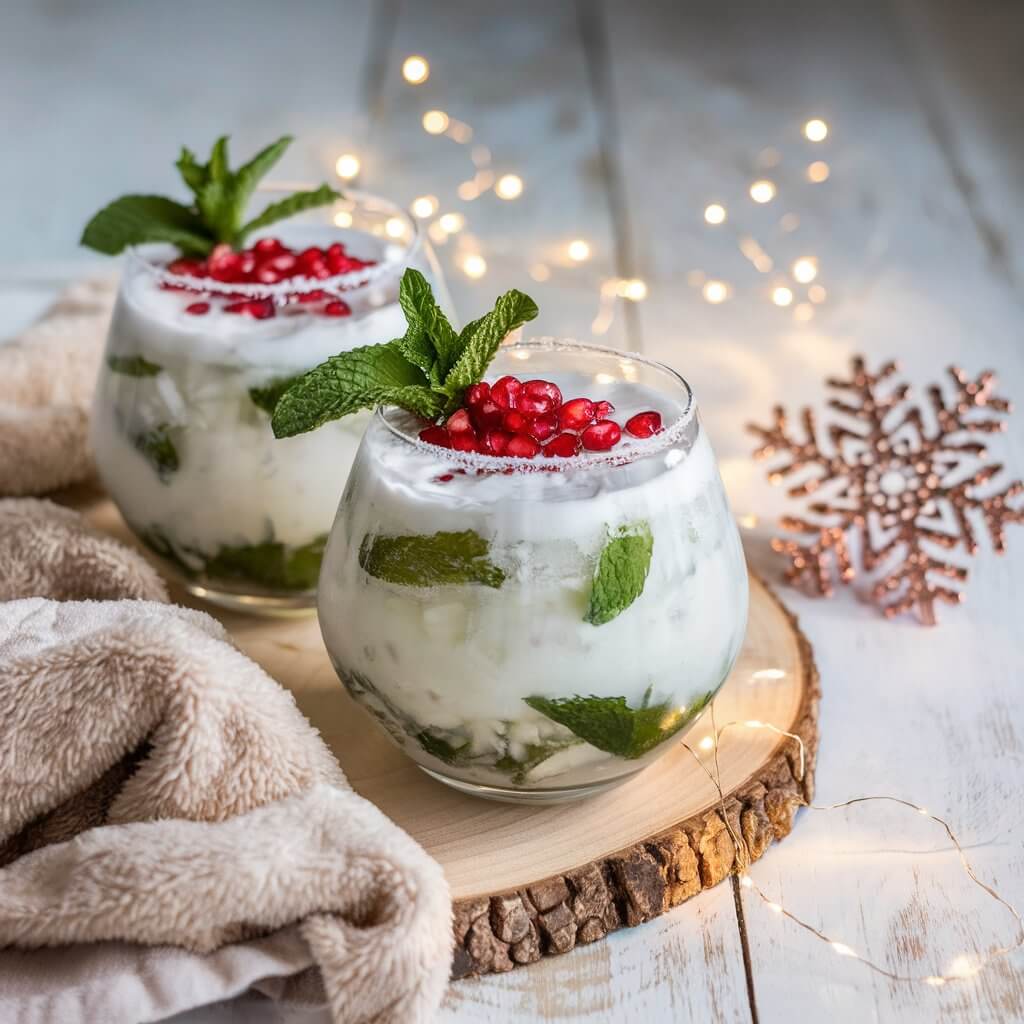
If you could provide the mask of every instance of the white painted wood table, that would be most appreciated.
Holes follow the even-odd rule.
[[[541,331],[591,337],[602,282],[616,276],[643,279],[649,292],[642,303],[616,301],[603,340],[672,362],[695,384],[737,514],[760,518],[747,537],[751,561],[771,573],[766,521],[785,504],[749,459],[748,419],[766,421],[772,403],[820,402],[820,381],[861,351],[874,363],[895,355],[922,385],[949,363],[1000,370],[1004,393],[1024,401],[1021,281],[1024,277],[1024,137],[1020,132],[1024,11],[1020,4],[766,4],[523,0],[511,5],[407,0],[144,4],[115,0],[96,5],[13,1],[0,13],[0,98],[4,135],[0,174],[0,331],[10,334],[46,304],[63,282],[97,264],[75,244],[86,216],[121,191],[176,189],[172,161],[181,142],[200,149],[228,129],[240,154],[287,130],[297,137],[283,176],[322,179],[345,150],[361,156],[361,185],[405,201],[427,193],[466,218],[466,229],[439,248],[456,303],[470,315],[507,286],[526,287],[541,303]],[[876,791],[907,796],[952,819],[981,875],[1024,903],[1024,715],[1019,697],[1024,665],[1024,530],[1010,531],[1006,558],[984,551],[974,563],[968,601],[933,630],[883,620],[851,594],[817,603],[786,592],[815,647],[824,683],[817,796],[825,803]],[[972,981],[940,990],[889,983],[778,918],[725,883],[645,926],[508,975],[456,984],[445,1001],[443,1021],[993,1021],[1024,1021],[1024,955],[1014,955]],[[760,884],[817,926],[894,969],[927,974],[965,951],[1011,940],[1014,922],[967,882],[942,836],[923,819],[870,809],[827,815],[803,813],[792,836],[753,868]],[[816,256],[827,297],[805,322],[768,300],[795,257]],[[521,175],[526,188],[516,201],[458,199],[457,187],[475,174],[482,169]],[[187,1014],[178,1024],[324,1019],[246,1003]],[[469,144],[423,132],[421,116],[435,108],[473,129]],[[1020,420],[994,444],[1003,461],[1024,474],[1024,431]],[[431,78],[417,89],[401,81],[400,62],[412,52],[431,60]],[[777,183],[778,198],[759,207],[746,194],[758,176]],[[739,248],[752,237],[776,264],[761,274]],[[712,306],[700,294],[704,277],[728,282],[729,300]],[[815,146],[799,129],[813,115],[829,121],[830,137]],[[487,260],[487,274],[472,282],[459,267],[476,250]],[[564,251],[574,237],[590,243],[591,259],[572,266]],[[728,207],[726,224],[708,227],[701,212],[713,200]],[[813,159],[829,163],[828,181],[809,184],[804,171]]]

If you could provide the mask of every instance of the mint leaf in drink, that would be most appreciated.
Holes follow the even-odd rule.
[[[420,588],[448,585],[479,584],[493,588],[500,588],[505,579],[506,572],[489,560],[490,544],[473,530],[457,532],[440,532],[432,535],[376,536],[367,535],[362,542],[359,557],[360,566],[371,576],[395,584]]]
[[[277,438],[293,436],[316,428],[329,421],[359,410],[383,404],[398,405],[429,418],[438,416],[442,400],[430,390],[422,370],[407,360],[392,342],[358,348],[334,356],[297,379],[286,389],[274,408],[271,425]]]
[[[205,565],[205,575],[214,579],[238,579],[276,589],[303,591],[314,589],[317,584],[322,557],[327,538],[324,534],[308,544],[297,547],[287,547],[282,542],[269,541],[258,544],[222,547]]]
[[[172,475],[181,467],[177,450],[171,436],[172,428],[166,424],[161,424],[134,436],[132,440],[135,447],[146,459],[156,472],[162,482],[167,483]]]
[[[85,227],[80,243],[108,255],[118,254],[128,246],[154,242],[171,243],[187,254],[206,254],[215,242],[207,225],[195,210],[165,197],[148,195],[128,195],[114,201],[98,212]]]
[[[528,697],[524,700],[529,706],[567,728],[582,740],[601,750],[626,759],[639,758],[676,733],[695,718],[711,699],[708,693],[693,705],[680,708],[671,706],[668,701],[653,705],[649,704],[650,692],[649,688],[639,708],[631,708],[624,697],[575,696],[567,698]]]
[[[444,380],[443,391],[449,398],[449,408],[453,408],[461,400],[462,392],[471,385],[480,381],[502,342],[511,332],[537,316],[539,311],[535,302],[528,296],[516,290],[511,290],[497,299],[494,310],[468,325],[459,336],[457,358]]]
[[[112,355],[107,358],[108,368],[115,373],[136,377],[153,377],[162,372],[162,367],[146,359],[140,355],[124,356]]]
[[[650,566],[653,548],[653,536],[647,522],[640,522],[619,528],[606,543],[601,553],[591,592],[589,608],[583,620],[598,627],[610,621],[628,608],[642,593]]]
[[[265,148],[236,171],[230,170],[227,135],[216,140],[207,164],[200,163],[190,149],[183,147],[175,165],[193,196],[189,206],[162,196],[130,195],[114,201],[94,216],[83,231],[82,244],[111,255],[119,253],[129,246],[151,242],[169,242],[190,255],[206,255],[217,243],[225,243],[237,249],[253,231],[303,211],[332,202],[341,195],[325,184],[313,190],[297,193],[270,204],[257,216],[243,224],[246,209],[259,182],[278,161],[293,139],[286,135]]]
[[[428,729],[423,729],[416,734],[416,739],[427,753],[450,765],[458,763],[468,751],[470,745],[467,739],[456,746],[447,739]]]
[[[296,375],[271,381],[260,387],[253,387],[248,390],[249,397],[254,404],[263,411],[272,415],[278,401],[287,389],[298,380],[301,375]]]

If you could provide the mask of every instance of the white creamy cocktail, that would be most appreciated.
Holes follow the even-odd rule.
[[[402,335],[406,323],[397,301],[400,275],[408,265],[420,266],[440,285],[417,224],[394,204],[368,195],[350,194],[345,199],[283,225],[239,252],[220,247],[204,260],[184,258],[170,245],[131,249],[111,326],[105,361],[95,403],[92,437],[101,477],[128,523],[151,548],[175,564],[193,592],[222,604],[272,612],[312,607],[323,543],[369,414],[336,421],[315,434],[275,442],[269,423],[275,400],[287,382],[334,354]]]
[[[320,623],[328,650],[343,682],[422,768],[456,787],[498,798],[548,800],[581,796],[624,780],[658,756],[703,711],[725,679],[740,648],[746,624],[747,582],[743,553],[711,450],[686,383],[671,370],[636,356],[548,339],[502,347],[486,375],[491,396],[513,376],[560,395],[553,412],[564,434],[524,428],[524,452],[532,435],[544,434],[533,453],[518,458],[484,453],[492,443],[510,452],[508,432],[479,429],[474,450],[456,450],[421,441],[420,434],[457,446],[458,414],[448,419],[449,434],[400,409],[378,410],[363,439],[324,556],[319,595]],[[610,444],[602,438],[611,420],[628,425]],[[575,423],[576,395],[589,399],[586,417]],[[488,399],[471,412],[477,425],[489,416]]]

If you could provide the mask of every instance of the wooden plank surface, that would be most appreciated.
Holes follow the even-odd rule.
[[[643,277],[647,301],[617,312],[605,340],[636,347],[675,363],[696,387],[737,513],[763,521],[746,538],[754,563],[768,568],[763,520],[786,505],[750,460],[744,421],[765,418],[775,400],[818,402],[821,379],[859,350],[877,361],[897,354],[922,385],[949,361],[999,370],[1008,395],[1024,402],[1024,353],[1019,330],[1024,272],[1023,139],[1020,132],[1022,9],[1020,4],[932,5],[916,0],[860,4],[526,2],[506,11],[469,2],[304,3],[301,11],[268,3],[160,8],[112,1],[96,8],[24,3],[5,7],[0,80],[9,137],[0,170],[0,217],[9,243],[0,263],[0,329],[24,322],[74,266],[76,231],[97,205],[122,189],[172,187],[167,146],[208,140],[230,122],[242,151],[280,129],[300,136],[286,174],[322,177],[349,147],[365,158],[362,184],[405,201],[429,192],[465,216],[489,270],[476,282],[457,269],[470,241],[450,240],[439,249],[458,306],[469,315],[501,288],[525,285],[545,310],[539,330],[588,335],[602,281],[616,274]],[[1024,777],[1024,720],[1019,697],[1024,546],[1018,529],[1003,560],[984,549],[973,567],[968,602],[934,631],[883,622],[848,594],[826,604],[787,595],[811,638],[826,682],[818,786],[822,802],[880,790],[915,798],[955,823],[981,875],[1024,903],[1020,790]],[[748,993],[733,894],[720,887],[644,927],[531,969],[453,987],[441,1017],[447,1021],[777,1020],[999,1022],[1024,1018],[1021,954],[973,981],[939,991],[889,984],[745,899],[743,908],[753,985]],[[797,834],[755,866],[757,881],[815,924],[893,968],[931,971],[968,948],[1009,940],[1013,923],[965,882],[951,852],[923,822],[871,811],[802,816]],[[521,199],[459,201],[455,189],[472,172],[471,146],[424,133],[418,119],[435,106],[470,124],[498,170],[523,176]],[[769,293],[801,255],[817,256],[827,298],[804,323],[791,308],[772,306]],[[249,1003],[192,1013],[179,1024],[316,1020],[323,1017]],[[421,89],[400,81],[400,59],[414,51],[429,57],[433,76]],[[1024,433],[1018,425],[994,443],[1006,463],[1024,472]],[[729,301],[711,306],[700,295],[700,273],[731,284]],[[800,137],[801,122],[814,115],[830,122],[830,137],[817,146]],[[745,194],[757,176],[776,181],[778,198],[758,207]],[[564,245],[575,236],[589,240],[594,256],[570,267]],[[775,263],[763,274],[739,248],[751,237]],[[727,205],[726,225],[707,227],[701,211],[712,200]],[[831,165],[827,183],[810,184],[805,169],[816,158]],[[551,268],[546,283],[527,276],[539,261]]]

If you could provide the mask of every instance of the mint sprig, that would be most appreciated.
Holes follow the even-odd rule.
[[[649,570],[653,551],[653,536],[647,522],[640,522],[619,528],[609,539],[602,550],[592,586],[589,607],[583,621],[599,626],[611,621],[628,608],[642,594]]]
[[[713,698],[713,692],[706,693],[692,704],[682,708],[672,706],[668,700],[650,705],[651,691],[649,687],[639,707],[631,708],[624,697],[575,696],[567,698],[528,697],[524,700],[529,706],[567,728],[579,738],[605,752],[628,759],[639,758],[692,722]]]
[[[256,217],[243,223],[247,207],[259,182],[279,160],[292,141],[291,136],[285,136],[260,151],[249,161],[234,171],[229,168],[228,137],[223,135],[214,145],[207,163],[200,163],[188,148],[183,147],[176,166],[183,180],[193,195],[192,203],[184,204],[166,197],[146,195],[123,196],[102,209],[86,225],[81,240],[82,244],[109,255],[120,253],[128,246],[150,242],[169,242],[188,255],[206,255],[217,243],[225,243],[238,250],[252,232],[308,209],[327,204],[342,196],[325,184],[314,190],[296,193],[270,204]]]
[[[112,372],[133,377],[153,377],[159,375],[163,368],[158,364],[154,363],[140,355],[110,355],[107,359],[107,365]]]
[[[489,559],[490,544],[473,530],[458,532],[439,532],[432,535],[366,536],[362,542],[359,555],[359,565],[371,576],[398,585],[422,588],[446,585],[478,584],[499,589],[506,578],[506,573]]]
[[[332,357],[299,378],[284,392],[273,411],[272,428],[278,439],[306,432],[347,414],[379,405],[396,405],[432,421],[456,409],[466,387],[481,380],[502,341],[512,331],[536,317],[539,309],[530,297],[514,289],[499,297],[493,310],[457,333],[435,300],[430,287],[421,273],[410,268],[404,272],[398,297],[408,324],[405,336],[386,343],[355,349]]]

